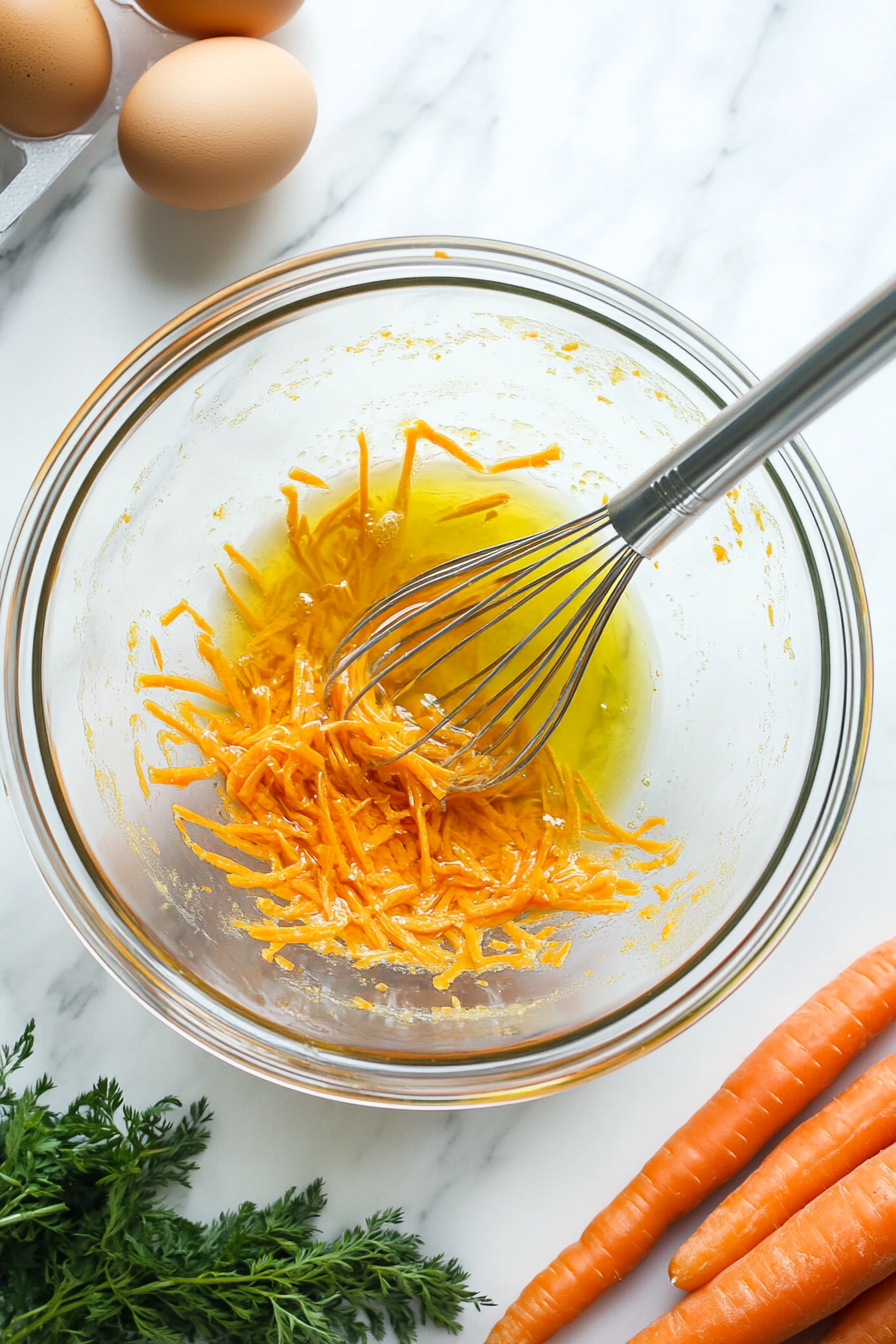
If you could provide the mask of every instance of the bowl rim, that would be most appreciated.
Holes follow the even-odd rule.
[[[558,302],[536,285],[550,279],[577,283],[594,297],[617,299],[622,310],[687,342],[694,354],[713,356],[719,377],[735,392],[757,381],[745,366],[702,328],[641,289],[596,268],[545,251],[473,238],[425,236],[383,239],[344,245],[288,259],[234,282],[186,309],[144,340],[109,373],[70,420],[38,472],[13,531],[0,574],[0,614],[5,636],[5,711],[0,721],[0,768],[19,828],[50,892],[81,940],[108,971],[151,1011],[208,1051],[250,1072],[310,1092],[368,1104],[436,1108],[512,1101],[556,1091],[622,1064],[685,1029],[735,989],[776,946],[807,903],[831,861],[854,803],[866,752],[871,715],[872,655],[867,603],[854,547],[831,489],[801,438],[794,440],[766,463],[795,522],[799,522],[778,474],[789,469],[810,506],[829,526],[823,550],[835,573],[845,656],[838,767],[829,784],[824,822],[813,827],[814,851],[805,863],[808,844],[782,890],[795,889],[759,937],[745,937],[711,973],[658,1014],[627,1043],[621,1035],[614,1050],[588,1048],[589,1027],[578,1028],[560,1038],[477,1059],[428,1060],[392,1056],[385,1069],[371,1072],[359,1053],[304,1044],[304,1070],[287,1066],[281,1044],[297,1039],[229,1006],[209,989],[192,994],[140,962],[122,929],[111,927],[81,895],[78,880],[55,841],[44,800],[39,798],[22,735],[23,712],[41,700],[39,650],[35,647],[29,679],[21,676],[22,652],[30,635],[39,645],[40,611],[24,615],[41,539],[62,488],[120,405],[161,368],[173,367],[208,334],[247,312],[255,296],[269,306],[298,276],[334,279],[370,269],[416,268],[409,284],[433,281],[432,258],[465,263],[479,259],[535,285],[537,298]],[[699,961],[741,921],[749,903],[743,903],[694,957]],[[755,888],[766,881],[788,844],[785,834]],[[315,303],[346,292],[345,285],[318,294]],[[397,1070],[405,1076],[397,1089],[387,1075]],[[666,347],[654,347],[666,362],[676,363]],[[360,1073],[363,1086],[347,1082],[347,1072]],[[725,402],[706,384],[703,389],[720,406]],[[244,1027],[254,1021],[255,1037],[247,1042]],[[815,555],[804,539],[803,552],[812,565]],[[692,383],[701,383],[692,368],[682,366]],[[50,794],[54,792],[51,768],[46,771]],[[601,320],[593,310],[581,309],[591,320]],[[632,1004],[614,1016],[631,1016]],[[48,590],[45,572],[39,590]]]

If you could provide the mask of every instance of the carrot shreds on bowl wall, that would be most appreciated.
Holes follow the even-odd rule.
[[[170,705],[149,698],[144,707],[162,723],[166,766],[148,768],[149,782],[180,787],[218,776],[223,810],[216,819],[175,803],[174,821],[191,851],[224,873],[232,886],[256,893],[257,919],[239,920],[236,926],[264,945],[263,956],[291,970],[290,946],[350,958],[359,969],[390,964],[428,973],[441,991],[462,973],[562,965],[572,941],[546,922],[547,913],[609,914],[625,910],[640,887],[617,872],[621,846],[643,854],[645,869],[675,861],[677,845],[647,837],[658,818],[631,832],[611,822],[582,778],[561,767],[547,748],[515,778],[486,792],[450,793],[457,770],[483,769],[483,758],[445,767],[458,746],[457,734],[441,733],[398,761],[389,762],[418,736],[425,720],[370,690],[348,714],[352,691],[343,678],[324,701],[327,660],[342,633],[364,607],[409,578],[400,529],[379,527],[368,488],[366,439],[360,434],[360,487],[312,525],[299,508],[296,485],[284,485],[292,562],[273,579],[229,546],[226,552],[254,585],[251,598],[239,595],[220,570],[226,588],[251,633],[239,657],[226,656],[207,621],[182,601],[161,619],[165,626],[181,614],[192,616],[209,683],[158,669],[137,679],[144,689],[174,692]],[[407,431],[405,461],[390,518],[407,507],[415,445],[423,438],[481,472],[483,467],[452,441],[420,420]],[[180,765],[171,754],[169,744],[192,743],[201,757]],[[294,469],[291,478],[319,488],[326,483]],[[178,696],[182,692],[207,699],[212,708]],[[550,451],[519,466],[555,460]]]

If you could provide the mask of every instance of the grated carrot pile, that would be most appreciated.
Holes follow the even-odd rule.
[[[187,846],[239,888],[257,892],[258,919],[237,920],[237,926],[264,945],[262,956],[292,970],[283,950],[300,944],[324,955],[348,957],[360,969],[389,964],[431,974],[435,988],[445,990],[460,973],[563,964],[572,944],[550,921],[552,914],[608,914],[625,910],[640,886],[616,870],[627,850],[639,853],[646,870],[674,862],[679,846],[649,837],[662,818],[650,818],[634,833],[617,825],[604,813],[584,779],[561,767],[547,748],[513,780],[484,792],[450,793],[454,772],[439,764],[455,751],[459,738],[444,733],[394,764],[383,764],[413,741],[426,721],[371,691],[346,715],[352,692],[343,678],[326,703],[323,694],[326,662],[342,632],[370,602],[411,577],[394,522],[407,509],[415,444],[424,438],[482,472],[479,461],[420,420],[406,432],[406,455],[392,509],[373,516],[367,474],[367,443],[360,433],[361,486],[313,525],[299,510],[296,486],[283,485],[292,558],[290,569],[272,582],[230,545],[226,552],[254,585],[247,601],[218,573],[252,634],[239,657],[227,658],[207,621],[183,600],[160,620],[164,627],[183,613],[195,620],[199,653],[208,668],[208,680],[169,674],[161,666],[137,679],[142,688],[172,692],[170,705],[147,699],[144,706],[163,725],[159,737],[168,765],[148,768],[149,783],[182,787],[201,780],[218,779],[222,808],[217,819],[176,803],[172,814]],[[181,765],[173,751],[191,743],[202,760]],[[319,487],[325,484],[296,469],[289,476]]]

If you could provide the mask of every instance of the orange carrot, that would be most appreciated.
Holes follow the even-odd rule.
[[[892,1275],[857,1298],[837,1316],[832,1328],[823,1338],[822,1344],[896,1344],[896,1275]]]
[[[235,591],[220,566],[216,564],[214,567],[230,599],[237,608],[250,629],[256,630],[260,628],[258,620],[251,609]]]
[[[532,1281],[491,1331],[489,1344],[540,1344],[577,1316],[606,1289],[633,1270],[673,1220],[695,1206],[737,1172],[785,1124],[821,1093],[874,1036],[896,1018],[896,942],[894,938],[865,955],[809,1000],[761,1043],[714,1095],[647,1163],[627,1187],[590,1223],[583,1234]]]
[[[418,420],[415,427],[418,437],[442,448],[452,456],[477,472],[482,473],[485,469],[482,463],[455,441],[444,434],[434,429],[426,422],[422,420]]]
[[[144,757],[142,749],[139,742],[135,742],[133,751],[135,766],[139,784],[144,797],[148,802],[150,795],[150,791],[144,769]]]
[[[545,450],[525,456],[520,456],[501,460],[488,467],[489,474],[494,474],[506,471],[524,468],[541,468],[551,463],[561,460],[561,451],[558,444],[554,444]]]
[[[403,514],[407,512],[412,472],[416,453],[416,445],[419,434],[419,424],[407,427],[405,431],[405,452],[394,504],[395,511]]]
[[[229,543],[225,543],[223,547],[225,552],[232,561],[242,567],[249,578],[262,593],[265,589],[265,584],[262,575],[252,562]]]
[[[468,517],[478,512],[482,512],[499,507],[511,500],[508,492],[497,492],[465,503],[442,515],[439,521],[444,522]]]
[[[746,1253],[806,1204],[885,1147],[896,1142],[896,1054],[875,1065],[838,1098],[791,1133],[746,1181],[715,1209],[672,1259],[669,1276],[677,1287],[693,1292]]]
[[[818,1197],[746,1255],[635,1336],[628,1344],[778,1344],[841,1308],[896,1270],[896,1143],[868,1161]]]
[[[301,468],[295,467],[288,472],[290,479],[313,488],[328,490],[330,489],[329,485],[319,477]]]
[[[194,608],[184,599],[159,618],[161,626],[166,627],[174,621],[181,614],[188,614],[199,628],[209,635],[213,633],[212,628]]]
[[[365,432],[361,428],[357,434],[357,440],[359,447],[359,532],[363,536],[367,526],[367,518],[369,507],[369,452]]]
[[[161,688],[190,691],[225,705],[229,703],[225,694],[218,688],[210,686],[205,683],[193,678],[162,673],[156,674],[140,674],[137,679],[137,684],[140,689]]]

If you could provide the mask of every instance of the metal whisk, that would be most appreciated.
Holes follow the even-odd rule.
[[[490,773],[460,773],[453,788],[469,790],[500,785],[532,760],[564,717],[614,609],[639,566],[781,444],[896,354],[896,279],[765,380],[754,387],[601,508],[577,520],[435,566],[369,608],[342,640],[332,659],[329,686],[351,668],[354,694],[348,712],[370,691],[382,687],[399,704],[414,696],[413,722],[421,728],[395,760],[430,743],[439,744],[441,764],[450,766],[477,752],[497,763]]]

